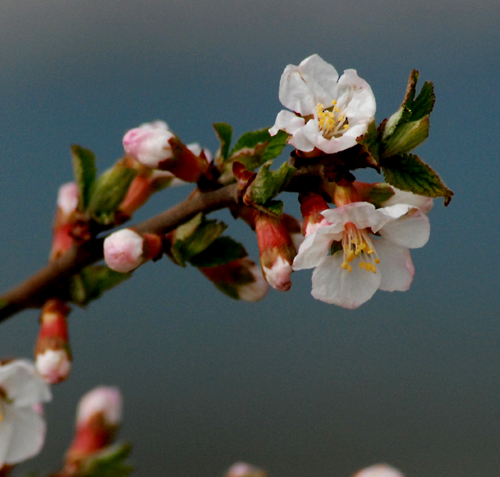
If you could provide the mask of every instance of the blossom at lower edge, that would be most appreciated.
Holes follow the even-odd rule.
[[[426,215],[417,209],[407,204],[399,204],[378,209],[366,202],[356,202],[334,209],[327,210],[322,213],[331,225],[325,226],[305,238],[293,263],[294,270],[298,270],[315,267],[312,278],[312,294],[315,298],[325,302],[352,309],[356,308],[371,298],[377,289],[388,291],[405,291],[409,289],[414,275],[414,268],[408,248],[420,248],[428,241],[430,230],[429,221]],[[378,234],[381,238],[376,238],[373,234]]]
[[[45,438],[46,425],[41,413],[36,410],[37,406],[44,402],[50,401],[52,397],[49,387],[38,373],[33,363],[27,360],[16,360],[0,366],[0,468],[5,465],[11,465],[19,463],[38,454],[43,446]]]
[[[386,464],[378,464],[365,468],[357,472],[353,477],[404,477],[404,475],[398,470]]]

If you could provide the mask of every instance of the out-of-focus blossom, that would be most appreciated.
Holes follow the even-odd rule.
[[[230,467],[226,472],[225,477],[267,477],[267,473],[263,470],[257,467],[247,463],[243,462],[237,462]]]
[[[77,209],[79,197],[78,185],[74,182],[70,182],[64,184],[59,188],[57,202],[58,207],[67,217],[71,214]]]
[[[408,248],[420,248],[427,243],[430,231],[429,221],[426,215],[417,209],[406,204],[399,204],[378,209],[366,202],[356,202],[322,212],[331,225],[322,227],[305,239],[301,246],[293,264],[294,270],[298,270],[316,267],[312,279],[312,294],[316,299],[351,309],[356,308],[371,298],[377,289],[388,291],[405,291],[409,289],[414,275],[414,268]],[[373,234],[378,234],[381,238],[375,238]]]
[[[74,439],[66,455],[66,470],[71,470],[77,468],[82,461],[108,446],[112,443],[116,432],[121,422],[122,416],[122,399],[121,394],[118,388],[112,387],[101,386],[92,390],[82,397],[78,405],[76,423],[76,430]]]
[[[388,465],[384,464],[377,464],[361,470],[352,477],[404,477],[404,475],[398,470]]]
[[[26,360],[14,360],[0,366],[0,466],[17,464],[39,453],[44,444],[46,425],[41,413],[34,408],[43,402],[50,401],[52,396],[48,386],[36,370],[34,364]]]
[[[368,83],[357,75],[356,71],[352,69],[345,70],[340,78],[334,67],[315,54],[302,61],[299,66],[289,65],[285,68],[280,81],[279,96],[281,103],[291,111],[283,110],[278,114],[275,124],[269,131],[273,136],[282,129],[292,136],[287,141],[299,150],[305,152],[312,152],[315,148],[329,154],[342,151],[356,145],[358,137],[366,132],[369,124],[374,118],[376,107],[375,97]]]

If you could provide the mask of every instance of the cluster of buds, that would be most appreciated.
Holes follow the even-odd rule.
[[[71,309],[61,300],[54,298],[48,300],[43,306],[40,318],[40,329],[38,339],[35,348],[36,368],[45,381],[51,384],[56,384],[65,380],[69,375],[71,367],[71,351],[69,345],[67,317]]]

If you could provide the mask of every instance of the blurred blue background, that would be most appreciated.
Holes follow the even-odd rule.
[[[359,468],[383,461],[400,468],[406,476],[487,477],[500,474],[500,402],[499,193],[500,159],[496,142],[499,128],[500,10],[499,0],[350,0],[287,1],[171,0],[113,1],[5,0],[0,3],[0,138],[1,146],[0,205],[0,287],[6,291],[45,264],[51,244],[51,227],[58,186],[73,179],[69,148],[74,142],[95,151],[101,171],[122,155],[121,139],[126,130],[149,120],[164,119],[185,143],[196,141],[214,151],[218,144],[211,123],[223,121],[233,124],[235,135],[272,125],[279,109],[278,86],[283,68],[317,52],[340,71],[353,67],[371,86],[377,99],[377,122],[391,115],[401,103],[410,71],[418,68],[421,81],[434,81],[437,98],[429,139],[416,152],[436,169],[456,195],[447,209],[439,199],[431,213],[431,239],[426,247],[412,252],[417,274],[408,293],[379,293],[359,310],[349,311],[315,301],[310,295],[310,271],[296,272],[290,293],[271,292],[260,304],[237,303],[221,294],[195,270],[177,268],[166,259],[140,268],[133,278],[84,310],[75,309],[70,318],[74,367],[70,381],[54,388],[54,403],[47,405],[48,437],[43,453],[20,470],[55,471],[72,436],[74,409],[80,395],[98,384],[118,384],[125,397],[125,420],[120,437],[135,444],[132,456],[139,476],[216,477],[238,459],[269,469],[271,476],[348,477]],[[1,356],[31,356],[38,329],[38,313],[32,309],[4,322],[0,336]],[[177,189],[154,197],[134,220],[145,219],[182,199],[189,190]],[[253,235],[222,212],[235,234],[257,258]],[[298,212],[294,201],[288,201],[290,212]]]

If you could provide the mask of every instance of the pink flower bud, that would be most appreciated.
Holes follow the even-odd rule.
[[[42,310],[40,321],[41,325],[39,335],[35,348],[36,364],[36,368],[45,381],[51,384],[56,384],[65,380],[69,375],[71,367],[71,353],[69,345],[67,322],[66,318],[71,309],[65,305],[65,303],[58,299],[50,299],[45,304]]]
[[[199,268],[201,272],[214,283],[217,288],[233,298],[251,302],[261,300],[267,293],[268,289],[268,285],[261,272],[256,266],[254,262],[247,258],[243,258],[219,266]]]
[[[263,470],[250,464],[243,462],[237,462],[230,467],[227,471],[225,477],[266,477],[267,473]]]
[[[285,224],[286,217],[276,218],[264,213],[258,213],[255,219],[255,227],[260,253],[260,260],[265,279],[272,287],[280,291],[288,291],[291,286],[291,277],[293,260],[296,254],[296,250],[289,232]]]
[[[129,130],[125,135],[123,139],[123,144],[125,152],[135,158],[142,164],[151,168],[158,169],[161,162],[172,158],[174,154],[171,145],[169,141],[176,136],[170,130],[165,122],[160,121],[150,123],[146,123],[136,128]]]
[[[144,239],[141,235],[130,229],[123,229],[109,235],[104,241],[104,258],[107,264],[111,269],[122,273],[126,273],[135,269],[145,261],[143,256],[144,244]]]
[[[127,132],[123,139],[123,143],[125,151],[147,167],[171,172],[180,179],[189,182],[197,182],[208,168],[208,162],[205,154],[198,145],[200,152],[196,155],[196,145],[187,146],[180,141],[178,137],[173,134],[162,120],[151,123],[147,123]]]
[[[394,468],[385,464],[378,464],[367,468],[363,469],[356,473],[353,477],[405,477],[401,472]]]
[[[304,236],[314,233],[317,229],[330,224],[321,213],[325,210],[329,209],[328,205],[322,196],[315,193],[312,192],[298,196],[301,203],[301,211],[303,218],[302,231]]]
[[[122,400],[120,392],[117,388],[100,386],[94,389],[82,397],[78,406],[75,437],[71,445],[66,454],[65,471],[70,475],[75,474],[83,461],[111,444],[122,418]]]
[[[77,184],[74,182],[68,182],[59,187],[57,202],[58,207],[64,214],[68,216],[77,209],[79,197],[79,192]]]

